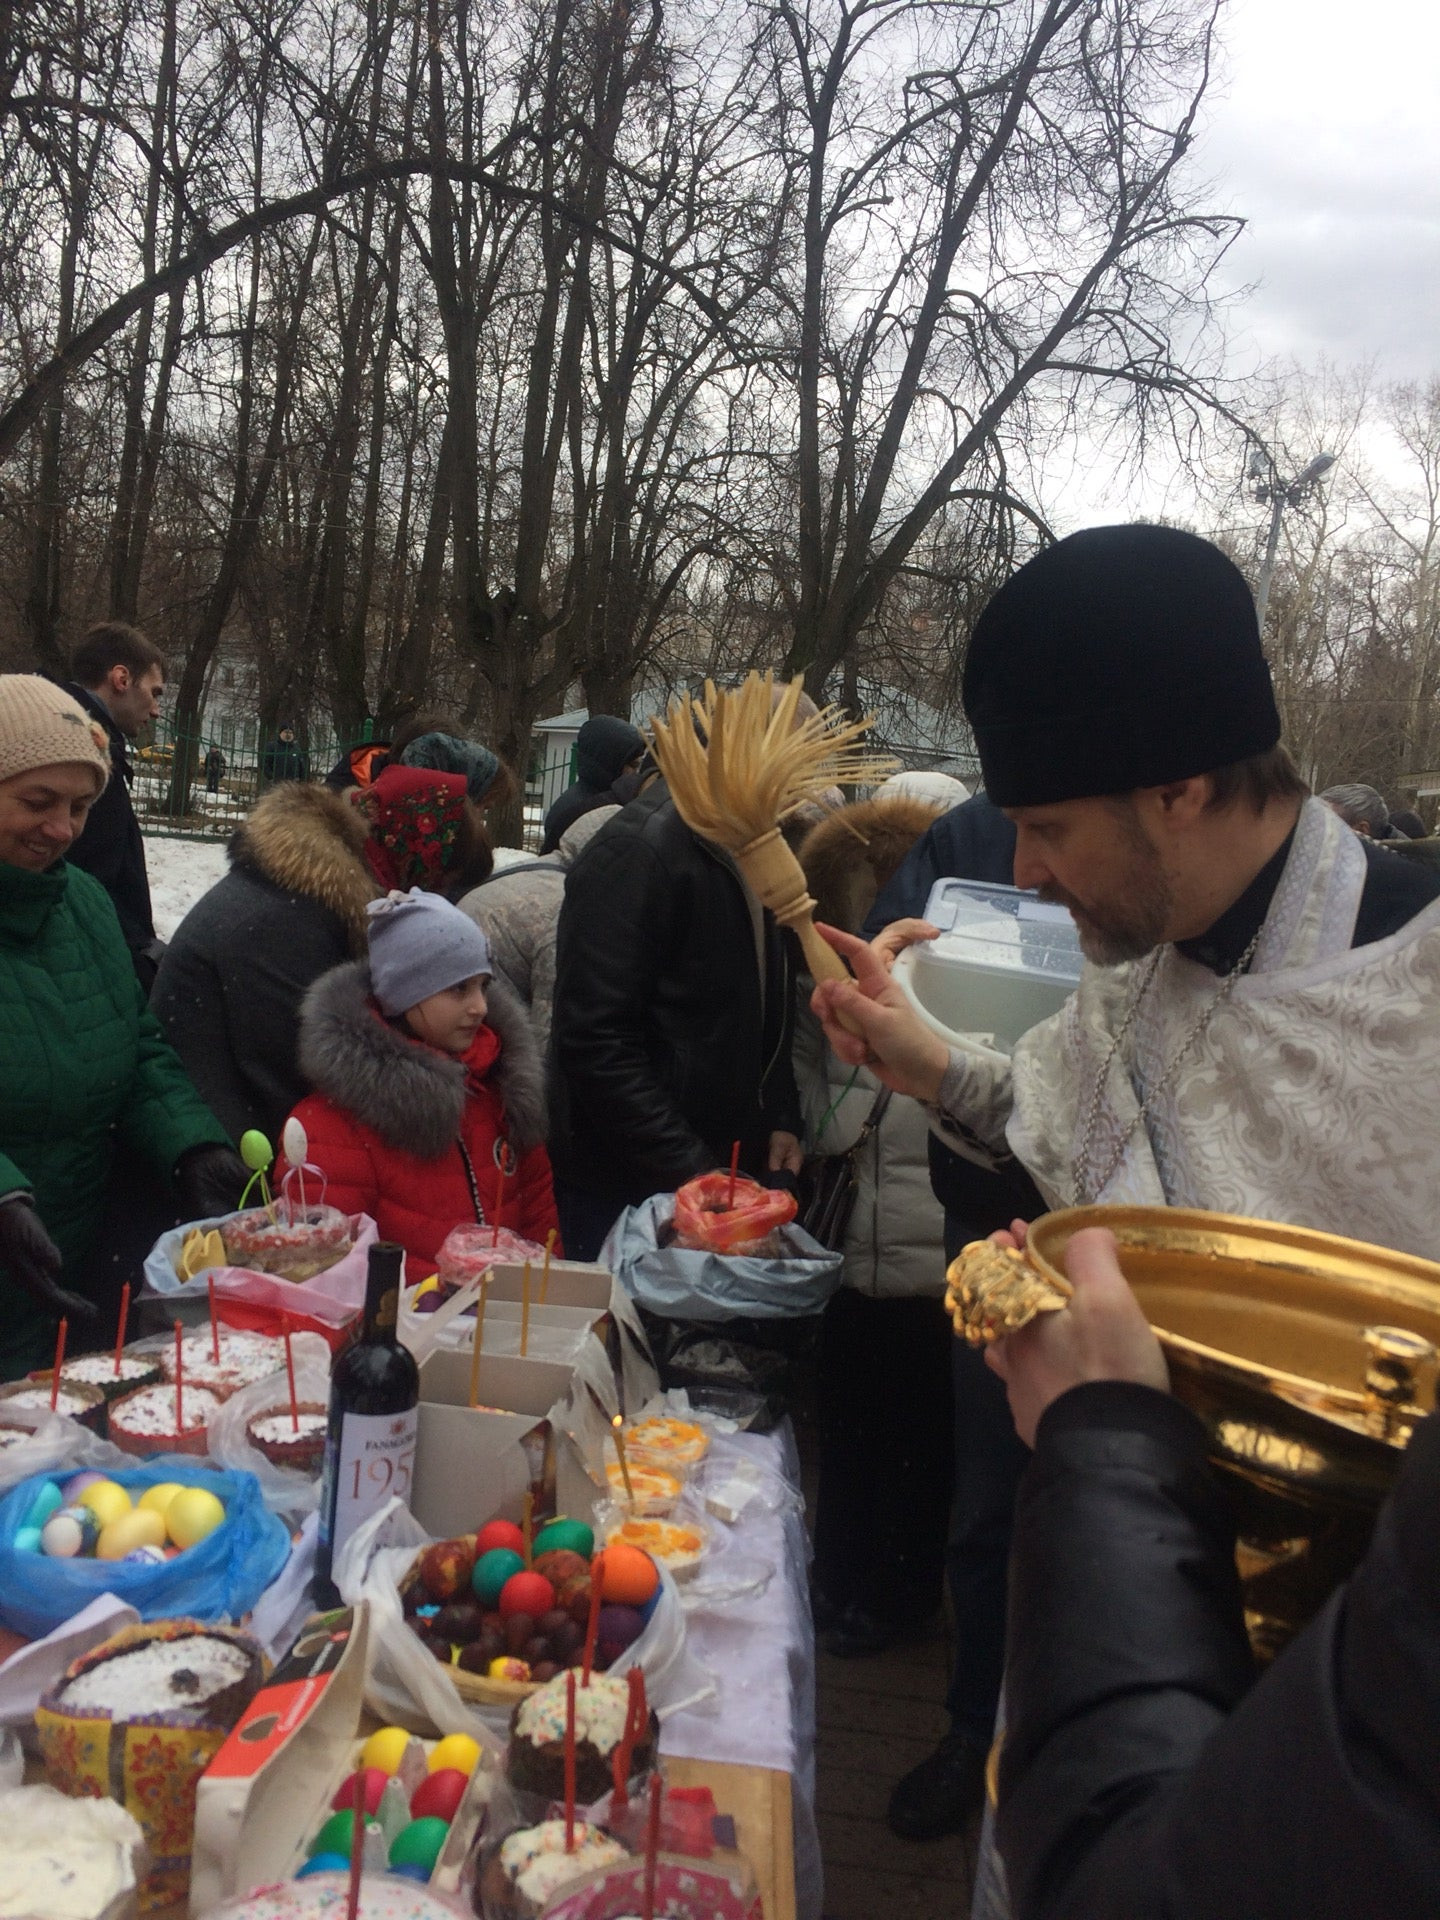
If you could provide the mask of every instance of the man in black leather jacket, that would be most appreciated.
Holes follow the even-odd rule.
[[[1339,1920],[1432,1913],[1440,1907],[1440,1442],[1440,1415],[1419,1426],[1361,1568],[1255,1684],[1234,1568],[1234,1531],[1224,1494],[1205,1460],[1202,1427],[1166,1390],[1164,1358],[1122,1276],[1109,1233],[1091,1229],[1072,1240],[1067,1265],[1076,1300],[993,1348],[1022,1437],[1035,1445],[1016,1511],[998,1830],[1016,1920]]]
[[[741,1141],[741,1166],[753,1175],[800,1170],[799,1109],[790,1058],[794,965],[788,939],[745,887],[729,855],[694,835],[679,816],[662,781],[657,781],[598,832],[570,872],[559,922],[550,1063],[551,1151],[564,1244],[570,1258],[593,1258],[621,1209],[728,1162],[733,1140]]]

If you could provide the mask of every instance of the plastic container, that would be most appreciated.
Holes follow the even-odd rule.
[[[906,948],[896,961],[894,977],[923,1021],[947,1041],[980,1040],[1007,1054],[1023,1034],[1058,1011],[1079,983],[1083,962],[1077,931],[1068,909],[1040,901],[1034,893],[1012,887],[947,878],[935,882],[924,917],[942,930],[938,938]]]
[[[298,1283],[332,1267],[350,1250],[354,1236],[349,1216],[323,1204],[287,1209],[282,1203],[272,1214],[262,1207],[228,1217],[221,1226],[230,1263]]]

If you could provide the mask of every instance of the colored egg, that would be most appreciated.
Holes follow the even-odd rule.
[[[354,1809],[357,1785],[362,1797],[362,1803],[367,1814],[373,1814],[377,1811],[380,1799],[390,1776],[376,1765],[362,1768],[346,1777],[330,1802],[333,1810]]]
[[[452,1821],[469,1784],[469,1776],[459,1768],[447,1767],[429,1773],[417,1788],[411,1800],[409,1809],[412,1819],[437,1817],[447,1822]]]
[[[13,1539],[13,1547],[19,1551],[40,1552],[42,1547],[42,1531],[40,1527],[27,1525],[17,1529]]]
[[[438,1274],[433,1274],[417,1285],[411,1300],[415,1300],[439,1290],[439,1281]]]
[[[502,1588],[513,1575],[524,1570],[524,1562],[520,1553],[508,1548],[494,1548],[485,1552],[477,1559],[472,1577],[472,1588],[476,1596],[486,1608],[496,1607]]]
[[[83,1470],[69,1477],[64,1483],[62,1490],[65,1504],[69,1505],[77,1503],[81,1492],[90,1485],[107,1478],[100,1470]]]
[[[499,1595],[498,1608],[504,1619],[521,1612],[537,1618],[549,1612],[555,1605],[555,1594],[553,1586],[544,1576],[527,1570],[522,1570],[507,1580]]]
[[[404,1729],[389,1725],[368,1736],[361,1751],[360,1762],[361,1770],[376,1769],[388,1776],[398,1772],[412,1736]]]
[[[88,1507],[63,1507],[47,1522],[41,1533],[42,1552],[51,1557],[72,1558],[90,1554],[98,1540],[100,1529],[98,1520]]]
[[[94,1515],[102,1528],[131,1511],[133,1504],[129,1493],[115,1481],[100,1480],[85,1488],[79,1496],[77,1504],[88,1508]]]
[[[407,1866],[423,1867],[427,1875],[431,1873],[448,1836],[449,1828],[445,1820],[435,1817],[413,1819],[396,1836],[389,1851],[389,1862],[392,1868]]]
[[[488,1678],[520,1682],[528,1682],[532,1677],[531,1668],[526,1661],[517,1657],[501,1655],[491,1660],[486,1670]]]
[[[304,1879],[316,1874],[329,1871],[346,1872],[350,1863],[347,1856],[331,1852],[327,1852],[314,1855],[299,1868],[294,1876],[296,1880]]]
[[[454,1768],[469,1778],[479,1763],[481,1751],[478,1742],[469,1735],[457,1733],[443,1737],[428,1754],[427,1769],[431,1774]]]
[[[606,1547],[601,1562],[602,1597],[607,1602],[636,1608],[643,1607],[659,1587],[659,1573],[655,1561],[641,1549],[622,1542]]]
[[[321,1854],[338,1854],[348,1865],[357,1817],[352,1810],[331,1813],[307,1848],[307,1855],[312,1859]]]
[[[141,1548],[161,1549],[165,1545],[166,1533],[164,1517],[152,1511],[132,1510],[117,1517],[102,1528],[95,1550],[97,1559],[110,1561],[121,1560]]]
[[[192,1547],[207,1538],[225,1519],[225,1507],[215,1494],[202,1487],[183,1487],[166,1507],[163,1518],[168,1535],[173,1543],[182,1548]]]
[[[42,1528],[48,1519],[65,1504],[59,1485],[54,1480],[46,1480],[36,1491],[24,1523],[26,1527]]]
[[[431,1870],[420,1863],[407,1861],[391,1866],[388,1870],[389,1877],[403,1879],[421,1884],[427,1884],[431,1876]]]
[[[594,1530],[582,1521],[562,1517],[551,1521],[541,1529],[534,1542],[535,1555],[548,1551],[563,1550],[575,1552],[588,1561],[594,1550]]]
[[[497,1549],[505,1549],[521,1555],[523,1564],[524,1540],[522,1529],[514,1523],[497,1517],[480,1529],[476,1537],[475,1550],[478,1556]]]
[[[151,1565],[165,1565],[171,1554],[161,1546],[145,1545],[134,1549],[123,1556],[124,1564]]]
[[[139,1508],[164,1514],[173,1498],[185,1489],[181,1483],[162,1482],[148,1488],[140,1496],[136,1503]]]

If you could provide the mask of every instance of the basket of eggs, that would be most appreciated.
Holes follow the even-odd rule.
[[[611,1545],[596,1553],[593,1530],[583,1521],[558,1518],[537,1528],[529,1554],[524,1531],[512,1522],[495,1518],[474,1534],[436,1542],[421,1551],[399,1585],[406,1622],[432,1655],[446,1666],[461,1697],[473,1705],[509,1708],[568,1667],[582,1668],[588,1650],[592,1669],[605,1672],[640,1642],[664,1594],[659,1568],[647,1551],[627,1544]]]

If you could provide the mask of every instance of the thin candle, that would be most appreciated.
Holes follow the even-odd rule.
[[[531,1288],[531,1263],[528,1258],[524,1264],[522,1284],[522,1311],[519,1352],[521,1357],[527,1357]]]
[[[564,1749],[565,1848],[567,1854],[573,1851],[576,1807],[576,1696],[574,1669],[566,1670],[566,1719]]]
[[[628,1502],[633,1510],[635,1499],[623,1437],[623,1416],[618,1414],[612,1417],[612,1433]]]
[[[287,1325],[284,1331],[285,1353],[293,1432],[299,1433],[298,1404],[294,1366],[291,1328]]]
[[[216,1308],[216,1297],[215,1280],[212,1272],[207,1281],[213,1363],[218,1367],[221,1360],[219,1331]]]
[[[176,1431],[177,1435],[183,1435],[183,1325],[177,1318],[174,1322],[175,1354],[175,1399]]]
[[[661,1801],[663,1789],[661,1776],[658,1771],[651,1774],[649,1790],[649,1802],[645,1852],[642,1910],[642,1920],[655,1920],[655,1901],[661,1817]]]
[[[547,1299],[551,1262],[557,1231],[554,1227],[547,1232],[545,1243],[544,1258],[539,1299],[540,1305],[545,1306]]]
[[[624,1809],[628,1804],[628,1782],[635,1745],[643,1735],[648,1719],[648,1709],[645,1697],[643,1671],[636,1665],[627,1670],[628,1697],[626,1719],[622,1737],[612,1756],[612,1779],[613,1783],[612,1812]]]
[[[475,1327],[472,1339],[472,1347],[468,1405],[473,1408],[478,1404],[478,1380],[480,1360],[483,1352],[484,1320],[486,1293],[485,1276],[480,1279],[476,1308]]]
[[[365,1821],[364,1794],[357,1780],[355,1796],[346,1908],[346,1920],[357,1920],[363,1866]]]
[[[532,1490],[527,1489],[523,1498],[521,1530],[522,1530],[524,1564],[527,1569],[531,1566],[533,1555],[533,1518],[534,1496]]]
[[[122,1364],[122,1355],[127,1333],[130,1298],[130,1285],[127,1281],[122,1288],[118,1327],[114,1361],[114,1377],[120,1378]]]
[[[52,1413],[57,1411],[61,1372],[63,1366],[68,1329],[68,1320],[63,1316],[58,1323],[56,1344],[53,1361],[50,1406]]]
[[[592,1667],[598,1634],[598,1624],[602,1595],[604,1563],[604,1550],[595,1556],[591,1566],[589,1606],[582,1658],[582,1686],[589,1688]]]
[[[726,1211],[734,1211],[741,1140],[736,1139],[732,1144],[729,1173],[729,1182],[726,1206]]]

